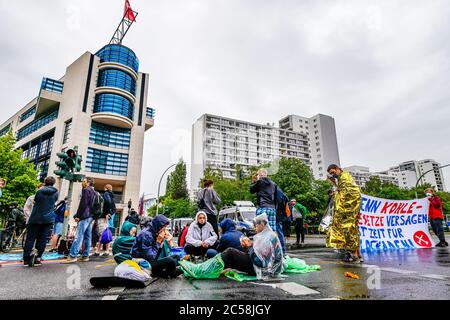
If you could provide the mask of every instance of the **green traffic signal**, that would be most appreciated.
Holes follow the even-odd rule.
[[[66,153],[67,152],[58,152],[57,155],[58,157],[64,160],[65,159],[68,157]]]
[[[75,162],[75,169],[74,167],[75,172],[80,172],[81,170],[82,156],[77,154],[77,156]]]

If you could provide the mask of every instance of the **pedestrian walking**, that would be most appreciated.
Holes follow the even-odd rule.
[[[335,164],[331,164],[327,170],[329,179],[337,188],[334,197],[334,211],[332,224],[329,230],[329,234],[327,246],[335,248],[339,250],[345,250],[344,262],[364,262],[360,252],[360,238],[358,226],[358,220],[361,203],[361,195],[360,190],[350,173],[342,169]]]
[[[198,202],[199,210],[204,211],[207,215],[207,220],[212,226],[216,235],[219,235],[218,226],[217,216],[218,212],[216,207],[221,201],[220,197],[214,189],[214,181],[208,179],[208,180],[204,181],[203,185],[203,189],[199,191],[198,196]]]
[[[437,196],[432,188],[427,188],[425,191],[426,196],[430,202],[429,207],[429,218],[431,226],[434,232],[438,238],[440,242],[435,247],[447,247],[449,243],[445,240],[445,236],[443,226],[443,218],[442,205],[442,201],[439,196]]]
[[[71,248],[69,255],[66,260],[61,263],[72,263],[78,261],[77,257],[79,253],[80,249],[83,243],[83,248],[82,257],[78,260],[84,262],[89,261],[89,256],[91,245],[93,212],[98,210],[96,203],[99,203],[98,199],[98,195],[93,186],[95,182],[93,178],[88,177],[83,180],[82,185],[83,188],[79,206],[74,218],[77,226],[76,236]]]
[[[42,256],[45,250],[48,235],[54,222],[54,216],[55,204],[58,198],[58,190],[54,186],[56,179],[50,176],[45,178],[44,183],[44,187],[38,190],[34,198],[34,205],[27,226],[27,234],[23,257],[23,262],[24,266],[40,266]],[[37,250],[35,258],[31,256],[34,245]]]
[[[256,212],[256,216],[266,213],[269,223],[270,228],[275,232],[277,232],[275,202],[276,204],[276,184],[268,178],[268,174],[266,169],[262,168],[252,177],[252,183],[250,187],[250,193],[256,193],[257,197],[257,202],[258,208]]]
[[[306,218],[307,213],[307,209],[302,205],[295,200],[297,199],[293,199],[291,200],[292,210],[293,211],[292,215],[294,223],[296,235],[296,246],[300,245],[300,239],[301,241],[301,245],[305,244],[304,243],[305,235],[305,230],[304,225]]]
[[[98,242],[96,245],[94,256],[110,256],[110,243],[104,244],[100,242],[102,235],[109,226],[109,221],[116,211],[116,206],[115,206],[113,190],[112,185],[108,184],[104,186],[103,203],[103,207],[98,216],[96,217],[95,222],[96,227],[95,230],[97,234]],[[101,252],[105,245],[105,251],[102,255]]]

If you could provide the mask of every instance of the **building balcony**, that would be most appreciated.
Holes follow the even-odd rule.
[[[133,121],[131,120],[127,117],[120,115],[116,113],[108,112],[96,112],[92,114],[91,119],[96,122],[116,127],[130,129],[133,127]]]

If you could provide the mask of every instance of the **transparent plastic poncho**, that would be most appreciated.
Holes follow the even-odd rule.
[[[331,199],[330,204],[328,205],[326,210],[319,225],[319,231],[325,233],[328,231],[331,225],[333,220],[334,204],[334,199]]]
[[[283,270],[283,257],[281,244],[276,234],[272,231],[268,225],[267,225],[263,231],[255,235],[253,245],[254,252],[259,259],[262,263],[264,267],[259,267],[254,264],[255,273],[258,279],[264,279],[270,277],[275,277],[279,275]]]

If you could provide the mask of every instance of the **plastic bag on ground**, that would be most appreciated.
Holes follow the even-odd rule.
[[[130,260],[126,260],[120,264],[115,268],[114,272],[114,276],[125,279],[137,280],[138,281],[145,282],[151,279],[150,275],[150,271],[144,270],[139,266],[139,264],[134,261]]]
[[[318,265],[307,265],[304,260],[303,260],[296,258],[292,258],[286,255],[285,260],[285,266],[283,273],[307,273],[320,270],[320,266]]]
[[[203,279],[215,279],[219,278],[221,274],[224,269],[224,263],[220,255],[216,255],[215,257],[208,260],[204,262],[199,264],[195,264],[184,260],[178,262],[186,278]]]
[[[183,247],[173,247],[171,250],[170,256],[171,255],[176,255],[180,257],[180,259],[184,258],[186,255],[186,254]]]
[[[254,281],[258,280],[256,276],[253,276],[238,272],[234,271],[229,271],[224,274],[227,278],[240,282],[247,281]]]

